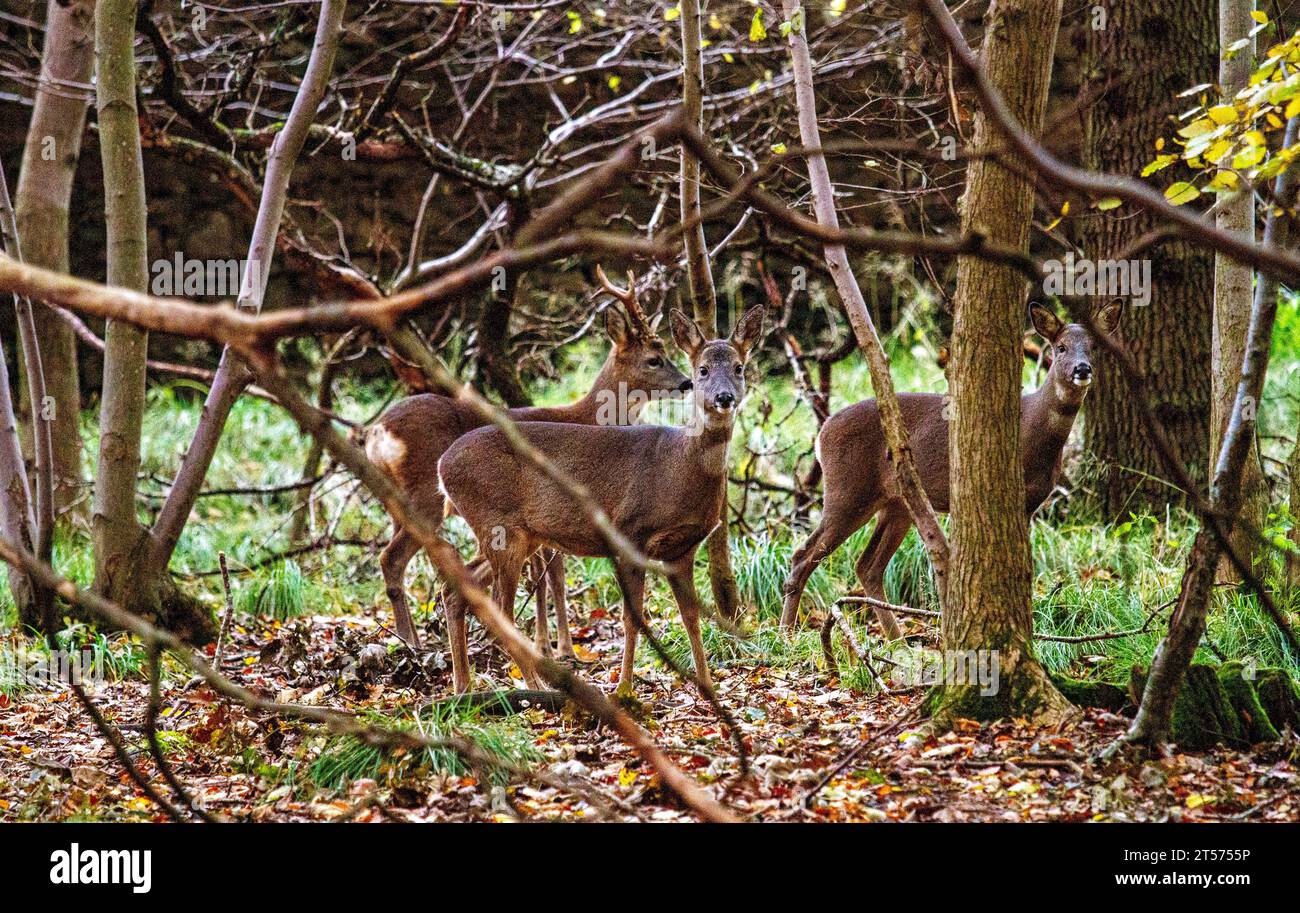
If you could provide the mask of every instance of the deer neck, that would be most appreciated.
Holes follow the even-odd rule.
[[[631,395],[625,381],[619,379],[615,363],[615,355],[612,351],[602,366],[588,393],[565,409],[570,417],[565,420],[582,424],[635,424],[644,405],[644,397]]]
[[[719,480],[726,475],[729,459],[729,449],[735,420],[710,425],[702,411],[697,410],[692,423],[681,429],[683,436],[682,455],[685,471],[709,480]]]
[[[1050,374],[1039,389],[1025,397],[1025,406],[1022,412],[1022,439],[1036,450],[1046,449],[1058,454],[1068,440],[1082,404],[1082,399],[1076,402],[1063,399],[1058,392],[1055,381]]]

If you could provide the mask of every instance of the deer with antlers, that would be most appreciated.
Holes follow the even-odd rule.
[[[629,271],[627,288],[616,287],[598,266],[597,277],[603,287],[623,308],[608,307],[604,324],[613,347],[586,396],[568,406],[515,408],[507,411],[513,421],[542,421],[589,425],[635,422],[645,405],[657,399],[679,397],[691,388],[691,380],[674,365],[656,332],[657,320],[648,320],[638,301],[634,277]],[[438,460],[459,437],[487,423],[468,405],[438,394],[419,394],[393,405],[365,434],[366,455],[428,516],[443,516],[444,500],[438,485]],[[398,636],[413,647],[420,644],[404,591],[404,572],[419,548],[416,538],[394,522],[394,536],[382,553],[380,561],[388,598],[392,603]],[[537,626],[535,637],[539,650],[551,654],[544,591],[548,586],[556,609],[558,649],[564,657],[574,655],[567,617],[563,560],[557,558],[533,564],[538,573]],[[465,668],[455,680],[458,691],[469,686]],[[452,656],[459,654],[453,643]]]
[[[697,681],[707,694],[713,689],[699,627],[700,602],[692,579],[696,549],[719,523],[733,424],[745,391],[745,366],[762,333],[763,306],[750,309],[738,322],[730,339],[708,339],[694,321],[675,309],[670,316],[673,338],[690,358],[693,375],[693,420],[685,426],[586,427],[552,422],[530,422],[519,426],[526,439],[550,462],[586,487],[597,505],[640,554],[668,565],[669,581],[690,641]],[[624,644],[619,691],[631,696],[636,645],[644,593],[645,569],[609,542],[594,522],[543,469],[519,457],[501,429],[490,426],[473,431],[455,442],[439,461],[439,482],[455,510],[468,522],[491,568],[498,600],[513,595],[526,559],[541,546],[570,555],[609,558],[615,566],[623,598]],[[463,605],[456,623],[464,629]],[[468,658],[453,656],[453,665]],[[465,643],[462,633],[452,643]]]

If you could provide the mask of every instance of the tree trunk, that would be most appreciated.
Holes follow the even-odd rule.
[[[95,482],[92,523],[95,554],[95,590],[132,606],[136,601],[124,598],[131,584],[144,532],[136,517],[136,488],[140,459],[141,430],[145,401],[147,333],[119,320],[107,322],[98,463]],[[95,16],[97,106],[105,199],[108,284],[144,292],[148,284],[145,189],[136,103],[136,74],[133,52],[136,0],[100,0]]]
[[[1216,254],[1212,350],[1211,453],[1218,453],[1235,398],[1251,314],[1253,272],[1250,267],[1222,254]],[[1255,0],[1221,0],[1219,7],[1219,81],[1224,99],[1230,99],[1246,86],[1254,66],[1255,40],[1249,35],[1255,24],[1251,16]],[[1243,516],[1253,527],[1265,526],[1268,507],[1268,491],[1257,447],[1253,447],[1243,467]],[[1232,200],[1225,200],[1215,219],[1217,227],[1255,238],[1255,211],[1253,194],[1247,189]],[[1258,542],[1248,529],[1237,529],[1233,536],[1234,551],[1254,563]],[[1225,557],[1218,566],[1217,581],[1224,583],[1238,583],[1240,578],[1230,560]],[[1250,42],[1230,58],[1224,50],[1242,38]]]
[[[510,319],[515,306],[516,295],[522,294],[526,287],[518,270],[511,270],[500,288],[494,282],[485,296],[482,311],[476,327],[477,363],[484,387],[495,392],[508,407],[514,408],[530,405],[531,401],[507,352]]]
[[[1159,6],[1142,0],[1108,0],[1106,29],[1086,31],[1085,69],[1098,87],[1108,85],[1107,91],[1087,108],[1083,160],[1086,167],[1136,176],[1154,155],[1154,142],[1173,133],[1171,120],[1186,104],[1177,94],[1196,84],[1214,82],[1217,57],[1217,4],[1212,0],[1172,0]],[[1150,306],[1125,308],[1118,336],[1143,371],[1156,380],[1152,388],[1155,410],[1181,448],[1181,459],[1197,483],[1205,479],[1209,438],[1213,259],[1208,251],[1179,240],[1161,245],[1152,261]],[[1098,379],[1090,397],[1085,426],[1085,447],[1096,463],[1095,495],[1102,513],[1108,520],[1146,509],[1160,513],[1175,494],[1165,483],[1159,457],[1150,441],[1118,367],[1104,355],[1098,361]],[[1154,226],[1149,213],[1123,208],[1089,215],[1078,234],[1085,255],[1094,259],[1110,259]]]
[[[680,212],[683,223],[696,220],[696,224],[684,234],[684,243],[689,296],[695,321],[709,333],[722,335],[716,304],[716,293],[703,225],[700,221],[700,164],[683,144],[680,154]],[[723,493],[718,526],[707,539],[710,584],[717,610],[724,619],[733,620],[741,613],[741,602],[731,560],[729,544],[729,522],[728,481],[725,472],[722,481]],[[686,119],[703,130],[703,87],[704,83],[699,0],[683,0],[680,4],[683,66],[682,96]]]
[[[1010,267],[968,256],[959,258],[948,378],[952,397],[949,439],[951,563],[942,626],[946,669],[997,667],[996,684],[967,674],[946,676],[931,699],[934,721],[943,727],[959,716],[983,720],[1020,715],[1045,723],[1057,723],[1073,711],[1032,654],[1032,578],[1024,477],[1020,446],[1022,346],[1026,301],[1025,277]],[[994,86],[1002,93],[1018,123],[1035,136],[1041,132],[1061,11],[1061,0],[1008,0],[990,6],[980,58]],[[981,230],[989,239],[1027,250],[1034,205],[1034,185],[988,158],[970,162],[962,208],[962,232]],[[1000,128],[982,112],[975,118],[974,148],[984,148],[1001,140]]]
[[[1155,753],[1161,753],[1171,737],[1174,703],[1204,632],[1213,592],[1213,580],[1223,549],[1211,523],[1231,533],[1243,499],[1242,470],[1255,445],[1257,404],[1262,397],[1278,303],[1278,281],[1262,273],[1257,279],[1239,383],[1210,488],[1209,505],[1215,515],[1204,515],[1182,578],[1178,602],[1171,618],[1169,631],[1156,650],[1137,716],[1122,740]],[[1265,224],[1264,243],[1286,247],[1292,233],[1290,212],[1295,204],[1296,177],[1292,168],[1278,176]],[[1284,146],[1290,149],[1300,138],[1300,118],[1294,117],[1287,124]]]
[[[37,410],[32,413],[30,424],[35,466],[34,486],[21,460],[21,449],[18,463],[4,472],[20,471],[23,476],[19,489],[9,491],[12,499],[24,493],[26,502],[35,506],[26,537],[38,559],[47,563],[51,561],[54,514],[50,416],[48,411]],[[22,344],[24,368],[23,376],[32,395],[32,402],[46,403],[48,399],[40,342],[31,301],[23,296],[15,296],[15,318]],[[49,634],[53,633],[56,620],[53,591],[41,586],[13,589],[20,620]],[[23,251],[6,179],[0,166],[0,246],[11,259],[23,263]],[[6,377],[3,406],[7,413],[6,436],[14,420],[11,396]],[[12,440],[6,440],[4,457],[6,461],[15,456],[7,447],[19,441],[16,432]]]
[[[26,263],[66,273],[69,269],[69,203],[84,130],[89,97],[73,87],[89,85],[94,53],[93,22],[95,0],[49,0],[40,80],[35,95],[14,202]],[[81,493],[82,476],[79,416],[80,402],[75,331],[49,307],[34,301],[33,306],[46,382],[46,395],[53,398],[51,432],[55,482],[55,507],[60,511],[70,506]],[[23,383],[24,400],[30,405],[30,392]],[[34,411],[39,414],[45,404],[37,403]]]

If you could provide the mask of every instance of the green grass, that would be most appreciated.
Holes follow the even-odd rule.
[[[397,753],[366,743],[352,735],[333,738],[311,765],[309,775],[315,785],[328,790],[342,790],[350,783],[360,779],[394,782],[421,772],[432,772],[460,776],[470,772],[470,768],[456,751],[444,748],[425,748],[418,751]],[[471,742],[484,752],[510,766],[525,767],[542,757],[534,744],[532,732],[518,715],[489,716],[480,708],[434,705],[408,717],[394,719],[375,714],[365,717],[371,723],[418,733],[433,740],[457,735]],[[509,780],[509,772],[500,766],[484,773],[494,782],[500,784]]]

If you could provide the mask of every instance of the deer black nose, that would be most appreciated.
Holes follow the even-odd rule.
[[[1085,363],[1074,366],[1074,376],[1080,379],[1087,379],[1091,377],[1092,373],[1092,368],[1090,364]]]
[[[729,392],[719,392],[715,398],[715,404],[722,409],[730,409],[734,404],[736,400],[735,396]]]
[[[689,379],[685,379],[679,387],[679,391],[684,393],[693,390],[693,381]]]

